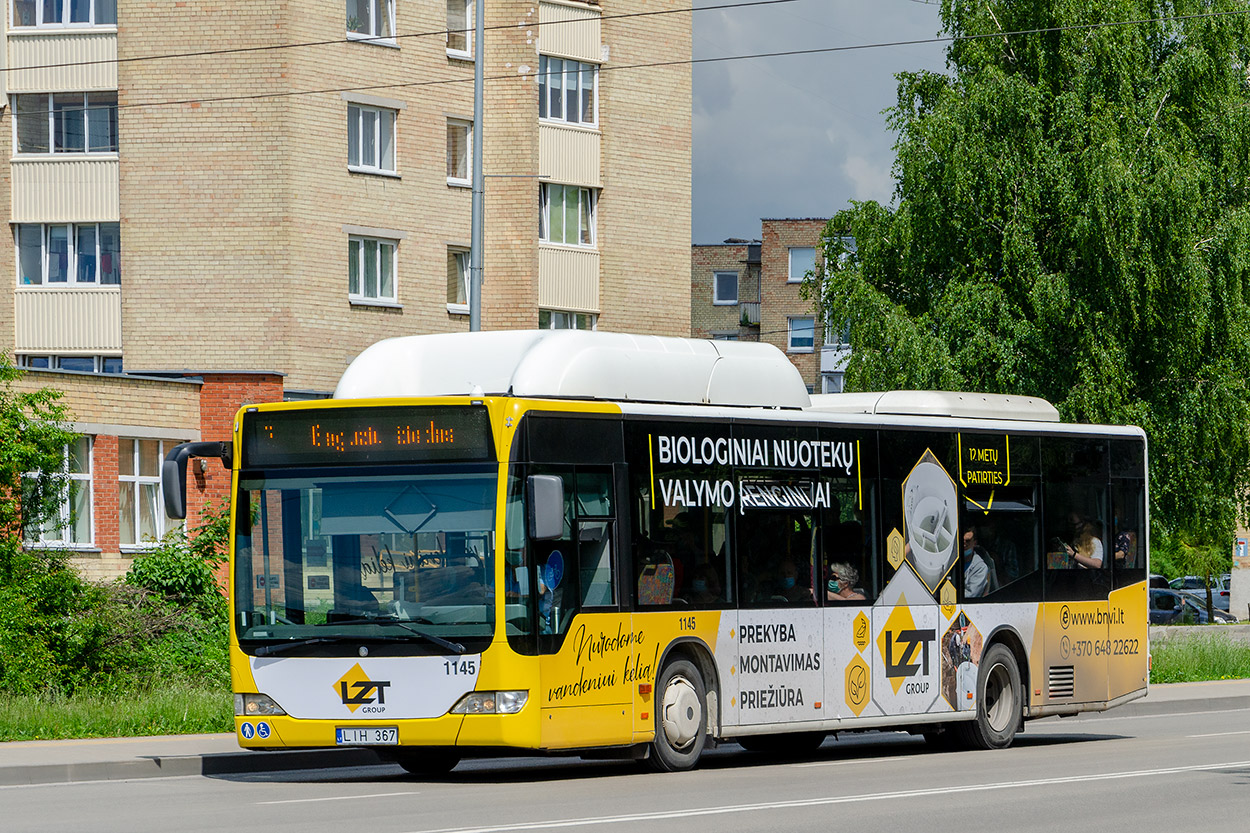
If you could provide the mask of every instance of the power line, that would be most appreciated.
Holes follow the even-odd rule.
[[[1178,22],[1250,14],[1248,9],[1153,18],[1071,25],[978,34],[804,49],[704,58],[694,58],[600,67],[600,73],[641,69],[718,63],[766,58],[802,56],[931,44],[963,42],[1072,31],[1083,31],[1139,25]],[[274,92],[147,102],[118,105],[118,109],[221,103],[284,98],[306,95],[419,88],[455,84],[472,83],[472,79],[455,78],[426,81]],[[485,77],[487,82],[537,78],[540,74],[536,72],[523,75],[515,73]],[[761,3],[747,3],[713,7],[700,7],[694,10],[709,8],[728,8]],[[793,0],[761,0],[766,4]],[[546,76],[554,76],[561,73],[547,72]],[[660,14],[666,12],[651,12],[645,14]]]
[[[79,67],[108,64],[108,65],[262,52],[356,43],[391,43],[398,40],[474,33],[474,28],[438,30],[385,37],[378,36],[347,37],[339,39],[198,51],[38,65],[0,68],[4,72],[20,72],[36,70]],[[745,2],[606,15],[593,18],[568,18],[543,22],[535,21],[526,24],[527,28],[564,24],[609,21],[634,18],[773,5],[795,2],[797,0],[749,0]],[[518,24],[513,23],[484,27],[488,31],[517,29]]]

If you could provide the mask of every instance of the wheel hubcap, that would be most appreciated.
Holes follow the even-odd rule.
[[[696,690],[686,678],[677,676],[670,681],[664,692],[662,715],[662,726],[665,736],[672,747],[681,750],[691,745],[697,737],[702,719],[701,705]]]
[[[987,674],[984,700],[986,717],[991,728],[997,733],[1007,730],[1015,718],[1013,712],[1015,711],[1014,694],[1006,668],[1001,664],[995,664]]]

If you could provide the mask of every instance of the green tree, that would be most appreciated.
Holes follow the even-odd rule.
[[[833,217],[823,237],[832,268],[817,289],[824,317],[850,321],[853,352],[847,371],[847,389],[933,388],[1041,395],[1056,404],[1065,420],[1141,424],[1151,440],[1153,532],[1227,552],[1250,477],[1250,313],[1246,294],[1250,276],[1250,14],[1209,15],[1246,9],[1230,0],[942,0],[941,17],[945,33],[956,38],[948,49],[946,73],[900,73],[897,104],[887,112],[896,141],[894,206],[858,202]],[[840,240],[850,233],[857,250],[845,252]],[[1189,14],[1208,15],[1190,20],[1160,20]],[[1108,27],[1112,21],[1152,21]]]
[[[36,529],[59,512],[68,484],[64,466],[64,449],[75,437],[66,424],[67,411],[59,401],[60,392],[45,388],[32,391],[19,390],[16,385],[23,372],[12,365],[7,355],[0,352],[0,579],[11,579],[15,560],[22,547],[25,530]]]

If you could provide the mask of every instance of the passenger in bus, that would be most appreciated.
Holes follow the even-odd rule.
[[[997,588],[996,572],[991,558],[978,541],[975,526],[970,524],[964,527],[963,544],[964,594],[967,599],[985,596]]]
[[[990,556],[1000,583],[1009,583],[1021,576],[1018,551],[1015,544],[1009,539],[1000,535],[991,515],[979,523],[976,528],[977,540]]]
[[[691,592],[689,596],[690,603],[695,606],[702,606],[717,605],[723,603],[722,589],[718,574],[710,564],[702,564],[695,570],[691,585]]]
[[[859,574],[855,567],[845,562],[834,562],[829,565],[829,578],[826,589],[826,601],[864,601],[867,597],[858,589]]]
[[[814,597],[810,588],[799,583],[797,567],[792,560],[786,559],[778,567],[778,583],[774,590],[774,597],[779,597],[790,604],[814,604]]]
[[[1115,525],[1117,532],[1113,554],[1114,564],[1117,568],[1130,569],[1136,567],[1137,536],[1135,531],[1122,526],[1117,514],[1115,521]]]
[[[1104,554],[1104,548],[1101,539],[1097,537],[1095,524],[1087,518],[1074,514],[1070,517],[1073,528],[1073,536],[1072,543],[1066,547],[1075,567],[1090,569],[1099,569],[1103,566]]]

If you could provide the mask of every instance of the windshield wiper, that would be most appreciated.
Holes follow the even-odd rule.
[[[308,638],[284,643],[266,645],[258,648],[253,652],[255,656],[267,656],[310,645],[318,644],[367,641],[378,641],[393,642],[406,641],[406,637],[378,635],[373,637],[345,636],[333,636]]]
[[[465,646],[419,629],[406,622],[390,617],[362,617],[354,619],[338,620],[332,622],[327,622],[317,627],[333,625],[381,624],[397,626],[415,635],[457,654],[463,654],[466,650]]]

